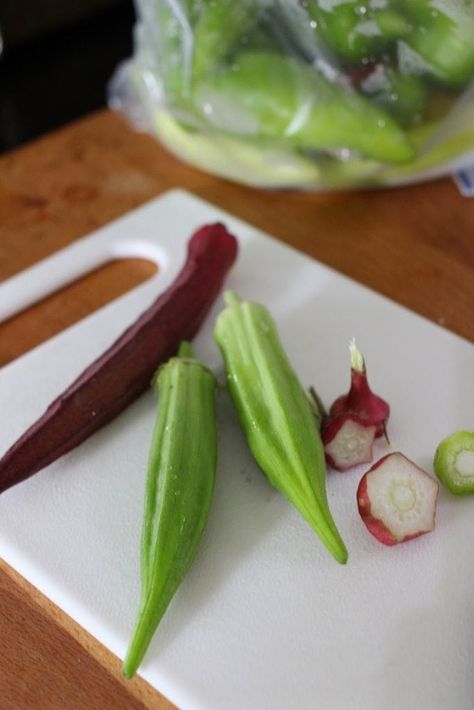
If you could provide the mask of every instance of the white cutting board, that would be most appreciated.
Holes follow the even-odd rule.
[[[205,537],[193,566],[168,611],[143,663],[142,675],[182,709],[233,710],[319,709],[324,710],[467,710],[474,703],[474,556],[472,551],[474,498],[458,499],[441,490],[434,533],[395,548],[385,548],[368,534],[357,513],[355,492],[363,469],[344,474],[329,473],[328,492],[334,516],[350,551],[347,567],[336,564],[301,518],[267,482],[252,461],[225,393],[219,394],[219,463],[216,493]],[[347,389],[349,378],[348,340],[354,335],[366,356],[371,384],[392,406],[389,432],[393,449],[399,449],[429,472],[438,440],[459,428],[474,428],[474,346],[278,242],[215,207],[179,190],[166,194],[0,286],[2,317],[49,289],[101,261],[119,255],[146,255],[160,262],[160,274],[0,371],[0,455],[44,410],[50,401],[139,314],[172,279],[182,263],[189,234],[202,223],[223,220],[240,239],[240,255],[226,286],[270,307],[290,357],[305,386],[313,383],[327,403]],[[139,591],[139,543],[146,462],[156,403],[149,392],[106,428],[46,470],[0,496],[0,556],[121,658],[133,626]],[[222,376],[221,360],[212,338],[212,323],[222,304],[220,299],[195,342],[197,353]],[[389,450],[386,444],[378,443],[376,457]]]

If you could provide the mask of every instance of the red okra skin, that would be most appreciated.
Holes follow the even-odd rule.
[[[149,387],[153,375],[159,365],[175,354],[182,340],[190,340],[195,336],[222,287],[225,278],[237,255],[238,247],[236,238],[228,232],[224,225],[218,223],[203,226],[194,233],[188,242],[187,257],[181,270],[172,284],[152,304],[100,357],[90,364],[66,390],[50,404],[46,411],[13,445],[0,460],[0,493],[34,474],[76,447],[114,418]]]

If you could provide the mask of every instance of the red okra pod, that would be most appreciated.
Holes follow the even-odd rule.
[[[195,336],[221,288],[225,277],[237,256],[237,241],[221,223],[204,226],[196,231],[189,241],[186,261],[173,283],[152,304],[143,314],[51,404],[46,411],[17,441],[0,460],[0,493],[34,474],[77,446],[114,418],[148,388],[157,366],[175,354],[182,340],[190,340]]]

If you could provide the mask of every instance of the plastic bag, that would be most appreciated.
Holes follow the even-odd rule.
[[[136,0],[137,18],[134,35],[134,58],[119,66],[109,85],[109,104],[124,113],[137,128],[150,131],[178,157],[202,169],[252,186],[325,189],[370,185],[396,185],[447,174],[474,162],[474,0],[274,0]]]

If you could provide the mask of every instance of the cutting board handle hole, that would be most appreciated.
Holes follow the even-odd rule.
[[[50,338],[154,276],[158,270],[157,264],[153,261],[141,258],[122,258],[108,261],[57,290],[0,324],[0,368]]]

